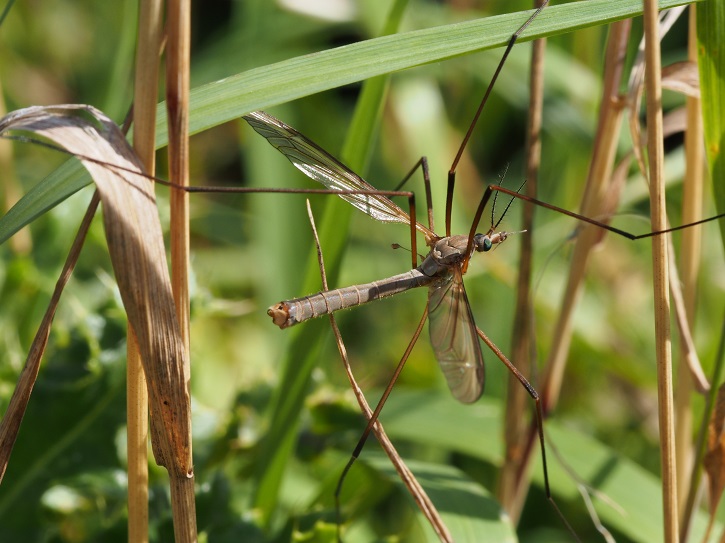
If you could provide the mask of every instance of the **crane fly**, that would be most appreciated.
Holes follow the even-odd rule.
[[[420,287],[428,287],[429,332],[432,348],[454,397],[465,404],[475,402],[483,392],[485,377],[483,355],[477,337],[474,320],[463,282],[463,275],[468,261],[474,252],[487,252],[497,245],[505,241],[510,233],[503,231],[496,232],[497,222],[486,234],[476,233],[471,244],[468,235],[440,236],[419,222],[413,222],[407,213],[385,195],[372,194],[376,189],[321,148],[291,127],[264,112],[258,111],[244,117],[248,123],[305,174],[329,188],[343,192],[365,191],[369,194],[344,194],[340,196],[366,214],[382,222],[395,222],[411,225],[425,235],[426,243],[430,250],[421,265],[405,273],[371,283],[327,291],[313,295],[281,302],[269,308],[268,313],[275,324],[284,329],[313,318]]]
[[[449,171],[448,195],[446,201],[446,236],[438,235],[433,228],[428,177],[423,163],[429,214],[429,227],[419,223],[383,194],[375,194],[376,189],[320,147],[291,127],[265,112],[257,111],[244,116],[246,121],[298,169],[330,190],[340,192],[339,196],[361,211],[379,221],[405,224],[410,227],[413,241],[417,232],[424,235],[429,252],[420,265],[413,264],[413,270],[385,279],[339,289],[327,290],[311,295],[280,302],[269,308],[268,314],[276,325],[283,329],[311,319],[419,287],[428,287],[428,301],[418,329],[383,395],[338,483],[336,499],[339,495],[342,481],[361,449],[427,317],[431,345],[453,396],[463,403],[474,403],[482,394],[485,381],[484,360],[478,337],[482,339],[509,370],[535,402],[535,418],[541,452],[546,496],[574,538],[579,539],[551,495],[546,459],[542,403],[539,394],[515,366],[475,324],[463,281],[470,259],[475,252],[486,252],[505,241],[511,233],[496,230],[504,214],[495,223],[492,212],[491,228],[484,234],[475,232],[483,212],[493,193],[502,192],[612,232],[632,240],[644,238],[687,227],[691,224],[667,230],[635,235],[597,221],[498,186],[489,186],[481,199],[469,233],[465,235],[451,235],[450,226],[452,196],[456,167],[493,85],[517,36],[545,6],[541,6],[513,36],[499,64]]]

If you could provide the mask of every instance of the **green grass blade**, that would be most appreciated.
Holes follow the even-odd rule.
[[[0,244],[4,242],[24,226],[54,207],[76,192],[89,184],[91,180],[87,172],[76,159],[70,159],[35,186],[16,203],[5,215],[0,218]]]
[[[725,2],[714,0],[699,4],[697,14],[697,23],[700,85],[701,99],[707,157],[712,180],[716,205],[719,213],[725,213],[725,11]],[[725,221],[721,220],[720,225],[723,242],[725,245]]]
[[[292,59],[253,69],[194,89],[191,93],[190,128],[192,135],[236,118],[246,113],[380,75],[505,45],[512,34],[528,15],[521,13],[513,13],[476,20],[387,36]],[[522,42],[641,15],[641,0],[589,0],[587,1],[547,7],[520,38]],[[27,200],[0,220],[0,244],[13,233],[79,189],[84,183],[78,180],[82,166],[75,164],[48,177],[44,182],[47,186],[37,186],[26,195]],[[157,145],[163,148],[167,143],[165,103],[160,103],[157,117]],[[663,0],[659,3],[663,9],[691,3],[685,0]],[[91,181],[85,176],[86,184]]]
[[[434,504],[438,504],[442,518],[457,543],[505,543],[517,541],[516,532],[508,516],[504,513],[496,500],[480,485],[459,469],[451,466],[418,461],[408,461],[408,466],[414,473]],[[363,461],[375,469],[398,488],[401,493],[409,493],[387,457],[379,455],[367,455]],[[438,542],[439,540],[422,513],[416,507],[414,533],[409,535],[408,541]],[[410,498],[411,507],[415,507],[413,500]]]
[[[292,59],[250,70],[195,89],[191,95],[191,109],[202,113],[191,117],[191,131],[194,133],[227,121],[253,110],[267,107],[377,76],[506,45],[513,33],[529,17],[527,13],[514,13],[387,36]],[[640,15],[642,10],[641,0],[588,0],[583,2],[549,6],[537,17],[519,39],[519,43]],[[157,135],[159,142],[166,142],[165,108],[160,107],[158,113],[159,121]],[[664,0],[659,3],[663,9],[691,3],[686,0]]]

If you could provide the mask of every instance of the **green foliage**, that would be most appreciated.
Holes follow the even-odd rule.
[[[199,530],[206,541],[335,541],[336,527],[332,492],[364,425],[351,397],[326,320],[307,323],[294,330],[278,331],[263,312],[272,303],[318,290],[320,283],[303,198],[291,195],[193,196],[192,384]],[[312,185],[237,117],[263,106],[344,160],[381,189],[392,189],[422,154],[429,156],[438,230],[443,222],[445,176],[456,147],[507,40],[528,2],[493,2],[497,15],[412,0],[400,31],[419,31],[379,39],[388,2],[358,2],[357,13],[340,23],[306,17],[264,1],[199,6],[193,66],[193,183],[307,188]],[[99,223],[95,226],[57,316],[49,349],[0,493],[0,541],[125,541],[123,312],[114,289]],[[625,510],[594,500],[603,521],[621,541],[660,541],[657,435],[653,412],[655,392],[648,246],[609,238],[591,267],[589,283],[578,310],[564,397],[547,426],[552,487],[558,503],[583,540],[598,540],[583,503],[561,461]],[[541,489],[541,466],[533,465],[534,486],[516,532],[494,499],[496,474],[502,462],[501,413],[506,371],[488,351],[486,397],[474,406],[462,406],[450,398],[425,337],[414,350],[381,420],[459,541],[562,541],[568,536]],[[58,1],[32,9],[19,2],[3,25],[3,45],[16,53],[0,67],[8,104],[14,108],[42,102],[90,102],[112,111],[120,122],[130,98],[133,18],[114,4]],[[0,224],[3,240],[32,219],[33,253],[20,257],[5,243],[0,268],[0,405],[6,406],[32,337],[88,197],[85,176],[74,161],[55,169],[63,158],[29,145],[16,145],[18,175],[29,198]],[[549,35],[540,199],[575,210],[591,154],[606,28],[592,25],[637,13],[639,0],[592,0],[548,7],[527,36]],[[515,188],[521,183],[528,47],[516,46],[481,120],[459,174],[452,229],[466,232],[483,187],[508,169],[504,183]],[[344,541],[435,541],[435,537],[372,438],[343,486]],[[410,254],[386,249],[393,242],[407,244],[410,236],[402,226],[379,225],[340,202],[311,197],[321,234],[333,286],[365,282],[408,269]],[[413,292],[338,316],[352,362],[366,392],[384,387],[423,310],[426,293]],[[477,323],[508,353],[514,300],[514,239],[472,264],[465,281]],[[567,263],[566,245],[576,223],[542,210],[535,229],[535,310],[539,357],[545,357]],[[695,341],[707,365],[718,341],[723,264],[717,227],[705,228],[705,255]],[[165,472],[151,469],[151,540],[168,542],[173,537]],[[677,148],[667,156],[672,209],[677,209],[682,157]],[[647,206],[636,180],[626,191],[620,213],[643,214]],[[667,59],[683,59],[684,27],[664,45]],[[639,218],[621,216],[615,225],[641,233],[648,228]],[[520,229],[516,203],[502,225],[508,230]],[[357,107],[358,80],[372,88]],[[421,182],[414,177],[420,216],[424,216]],[[666,95],[668,109],[682,104],[681,96]],[[370,77],[391,73],[390,86]]]

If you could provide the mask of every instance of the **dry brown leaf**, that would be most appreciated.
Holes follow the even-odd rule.
[[[710,513],[714,514],[725,486],[725,433],[723,428],[725,421],[725,383],[718,390],[715,407],[708,426],[708,441],[707,450],[703,459],[703,465],[708,475],[709,487],[709,503]]]
[[[699,98],[700,94],[699,83],[699,76],[697,64],[689,61],[684,61],[671,64],[662,69],[662,87],[675,91],[694,98]]]
[[[116,124],[94,107],[79,105],[62,105],[46,107],[33,107],[13,112],[0,120],[0,133],[10,130],[24,130],[48,138],[74,154],[88,157],[81,160],[95,182],[101,197],[105,230],[111,258],[122,299],[130,322],[138,339],[148,384],[152,411],[161,429],[152,440],[157,461],[178,476],[187,477],[192,475],[192,463],[190,455],[190,401],[188,389],[188,377],[184,372],[184,350],[175,313],[161,229],[152,184],[145,176],[131,172],[142,171],[139,161]],[[111,163],[123,169],[115,170],[99,163]]]
[[[665,138],[669,137],[675,134],[685,132],[687,128],[687,122],[686,107],[680,107],[668,112],[663,119],[663,133]]]

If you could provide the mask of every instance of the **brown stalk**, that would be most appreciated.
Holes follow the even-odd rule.
[[[525,446],[528,427],[530,397],[517,378],[510,374],[508,381],[507,401],[504,426],[505,432],[506,454],[499,481],[498,498],[514,524],[518,523],[527,490],[527,466]],[[511,358],[525,377],[531,381],[531,370],[536,362],[533,356],[535,352],[532,317],[531,292],[534,205],[525,202],[522,208],[523,218],[523,229],[530,233],[521,238],[516,309],[513,326]],[[543,112],[545,39],[538,39],[532,45],[530,76],[530,92],[526,147],[527,164],[526,173],[526,194],[533,198],[537,197],[538,176],[541,156],[541,142],[540,138]],[[543,2],[537,0],[534,7],[539,7]]]
[[[3,193],[2,204],[3,214],[13,207],[16,202],[20,199],[21,194],[21,190],[15,175],[15,170],[12,145],[9,141],[0,140],[0,169],[3,173],[3,182],[2,189]],[[29,228],[23,228],[16,233],[9,241],[11,249],[17,254],[28,254],[32,249],[32,240]],[[0,83],[0,116],[5,115],[6,109],[3,90],[1,82]]]
[[[142,543],[148,541],[148,422],[149,413],[147,385],[136,335],[129,325],[127,340],[127,442],[128,470],[128,540]],[[163,32],[163,3],[159,0],[142,0],[140,4],[138,40],[136,54],[133,119],[134,131],[134,148],[146,172],[151,175],[155,175],[155,130],[160,46]]]
[[[675,391],[675,407],[676,425],[675,430],[677,462],[677,481],[679,496],[679,517],[683,532],[690,519],[685,519],[686,503],[690,485],[698,485],[699,481],[691,481],[690,477],[693,454],[691,437],[693,417],[691,403],[693,387],[693,379],[684,361],[685,353],[680,345],[680,360],[678,366],[677,381],[678,385]],[[687,97],[686,103],[687,127],[685,137],[686,170],[684,183],[682,224],[698,221],[702,215],[704,173],[704,158],[703,131],[699,97]],[[685,311],[691,327],[694,323],[697,280],[700,266],[701,248],[701,227],[695,226],[684,231],[681,238],[680,272]],[[688,60],[697,63],[696,7],[691,4],[689,15],[688,42]]]
[[[190,36],[190,13],[191,5],[189,0],[171,0],[167,5],[166,90],[169,141],[168,151],[170,180],[177,185],[189,186],[188,159],[188,142]],[[189,243],[188,194],[182,190],[171,190],[171,222],[170,229],[172,286],[177,318],[179,323],[185,356],[182,370],[187,395],[190,395],[189,334],[189,298],[188,285]],[[176,542],[197,541],[193,472],[186,478],[171,477],[171,492]],[[191,448],[191,427],[189,423],[188,443]]]
[[[682,371],[688,370],[690,374],[686,379],[692,383],[690,389],[694,388],[699,392],[706,392],[710,386],[704,374],[692,340],[690,320],[689,316],[692,312],[687,310],[682,291],[682,284],[678,279],[675,258],[668,258],[671,279],[670,288],[676,317],[676,324],[679,332]],[[647,168],[645,164],[645,140],[640,127],[639,111],[644,90],[645,58],[645,41],[642,40],[630,77],[628,99],[630,114],[629,122],[635,156],[643,177],[647,178]],[[696,70],[696,64],[692,62],[676,63],[661,70],[661,86],[684,94],[689,98],[699,99],[699,83]],[[689,114],[683,109],[683,115],[678,115],[676,111],[669,114],[663,119],[663,133],[665,137],[671,134],[685,130],[689,123],[688,115],[694,115],[691,108]],[[660,40],[669,31],[677,20],[684,13],[685,5],[661,13],[659,27]],[[675,399],[686,427],[687,412],[690,408],[689,403],[690,392],[683,390]],[[687,467],[677,467],[681,482],[687,479]],[[688,235],[682,239],[687,244],[692,238]],[[683,425],[681,436],[689,435]],[[688,438],[680,445],[687,448]],[[672,253],[672,242],[668,240]],[[684,508],[684,502],[679,506]],[[685,265],[691,265],[693,261]]]
[[[618,90],[620,85],[631,21],[625,20],[612,24],[605,55],[605,64],[603,80],[603,91],[592,159],[580,210],[581,215],[592,217],[609,217],[619,197],[611,197],[611,192],[620,190],[613,187],[621,176],[621,172],[614,173],[615,156],[623,109]],[[579,233],[573,251],[568,279],[548,358],[545,365],[540,391],[544,417],[555,407],[559,396],[571,338],[573,313],[581,293],[587,263],[590,253],[602,241],[601,229],[584,224]],[[537,433],[535,425],[529,424],[526,440],[521,442],[522,458],[518,468],[517,486],[514,506],[522,507],[528,485],[526,474],[537,445]]]
[[[614,162],[622,115],[622,105],[618,97],[631,21],[623,20],[611,25],[606,54],[602,98],[593,153],[580,213],[588,217],[600,217],[609,215],[612,211],[602,209],[602,202],[607,202],[609,189],[607,183],[612,177]],[[579,234],[572,253],[570,270],[560,314],[556,324],[552,345],[545,365],[542,393],[545,414],[549,412],[557,405],[572,333],[572,318],[574,309],[581,294],[581,289],[588,259],[592,250],[601,239],[601,232],[596,228],[584,224]]]
[[[664,539],[667,543],[679,541],[674,433],[674,418],[670,326],[670,315],[667,243],[665,236],[654,236],[652,240],[656,351],[658,387],[658,403],[663,501]],[[661,94],[661,67],[658,10],[657,1],[645,0],[643,17],[644,23],[646,65],[645,71],[647,139],[652,230],[661,230],[667,227],[665,204],[663,164],[664,159]]]
[[[622,105],[618,97],[618,91],[621,80],[631,22],[625,20],[612,24],[605,57],[605,70],[603,78],[603,91],[594,149],[580,211],[582,215],[590,217],[609,216],[613,198],[606,197],[611,188],[606,182],[616,182],[617,175],[613,174],[614,161],[622,114]],[[544,417],[554,408],[559,397],[572,331],[572,316],[580,295],[589,254],[602,238],[600,229],[585,224],[577,237],[571,260],[571,265],[565,291],[550,350],[544,369],[542,383],[540,391]],[[522,442],[523,451],[517,482],[516,499],[520,506],[524,500],[528,483],[525,475],[537,445],[537,433],[535,425],[529,425],[526,441]]]
[[[680,339],[683,364],[689,369],[690,374],[689,378],[697,392],[706,392],[709,386],[695,349],[691,334],[688,312],[685,306],[681,283],[678,278],[675,259],[669,258],[671,280],[670,287]],[[639,53],[631,71],[627,101],[630,109],[629,121],[631,136],[634,143],[633,148],[642,177],[647,178],[647,169],[645,163],[646,154],[645,149],[646,142],[640,124],[639,112],[644,91],[645,57],[645,43],[643,39],[639,47]],[[691,98],[699,98],[699,83],[697,79],[696,65],[691,62],[682,62],[661,69],[662,87],[680,92]],[[687,113],[683,107],[681,116],[676,109],[663,119],[663,132],[665,137],[685,130],[688,125]],[[661,14],[659,27],[660,39],[669,31],[686,8],[682,6]]]

